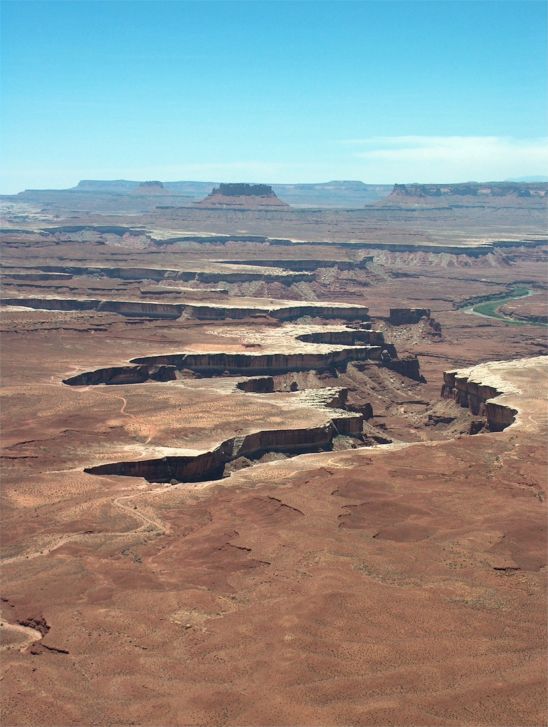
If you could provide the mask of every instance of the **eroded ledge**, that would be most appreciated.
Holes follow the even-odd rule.
[[[0,305],[21,306],[35,309],[69,311],[91,311],[115,313],[127,317],[140,317],[164,319],[176,319],[182,316],[198,320],[219,320],[252,318],[258,316],[266,316],[282,321],[292,321],[302,317],[313,317],[336,320],[369,321],[368,308],[360,305],[330,303],[326,304],[308,302],[304,304],[284,301],[274,304],[264,304],[260,301],[251,301],[251,305],[245,305],[245,301],[240,305],[236,305],[192,302],[170,303],[151,300],[129,300],[82,298],[48,297],[30,297],[0,297]]]
[[[176,371],[189,371],[208,377],[227,375],[271,375],[314,370],[324,371],[344,368],[350,363],[356,361],[379,360],[382,347],[365,345],[318,353],[267,353],[263,354],[241,353],[181,353],[142,357],[131,360],[128,366],[107,367],[86,372],[64,379],[63,383],[74,386],[106,384],[111,385],[141,383],[148,381],[168,381],[176,379]]]
[[[109,463],[85,468],[85,473],[97,475],[117,475],[145,478],[148,482],[161,483],[186,483],[205,482],[220,479],[230,473],[229,465],[239,459],[256,460],[267,454],[278,453],[288,456],[332,450],[335,437],[348,438],[358,447],[362,444],[363,415],[338,408],[344,406],[348,392],[343,387],[301,392],[300,397],[302,405],[329,412],[326,422],[316,426],[285,429],[268,429],[229,438],[211,450],[200,452],[161,448],[163,456],[152,458]]]
[[[463,407],[468,408],[474,415],[485,418],[489,431],[496,432],[502,431],[515,422],[519,410],[505,402],[494,400],[510,392],[515,393],[516,389],[510,382],[494,375],[497,363],[500,371],[500,362],[489,364],[484,364],[466,369],[444,372],[444,380],[441,393],[443,397],[451,397]],[[502,363],[514,364],[517,362],[503,362]]]

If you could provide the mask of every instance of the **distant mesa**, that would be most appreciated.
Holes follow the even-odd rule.
[[[291,206],[314,208],[320,207],[339,208],[359,208],[366,204],[374,203],[388,196],[393,189],[393,185],[366,184],[356,180],[334,180],[327,182],[280,184],[272,184],[273,192]],[[143,180],[95,180],[83,179],[70,192],[118,195],[134,195]],[[171,195],[192,199],[194,203],[204,199],[215,187],[219,187],[219,182],[189,181],[162,181],[165,190]],[[136,195],[146,196],[146,189]]]
[[[167,194],[168,192],[163,183],[159,181],[144,181],[140,183],[133,189],[131,191],[132,194],[141,195],[146,195]]]
[[[544,183],[506,182],[490,182],[484,183],[471,182],[467,183],[445,184],[395,184],[388,199],[408,200],[406,201],[421,200],[426,201],[430,199],[449,198],[465,198],[474,197],[479,201],[491,198],[510,197],[520,198],[545,197],[548,191],[548,184]]]
[[[238,209],[279,208],[289,208],[289,205],[278,198],[270,185],[262,184],[234,183],[221,183],[219,186],[214,188],[208,196],[195,205],[204,208],[233,208]]]

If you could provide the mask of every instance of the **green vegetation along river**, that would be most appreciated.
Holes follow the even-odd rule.
[[[470,301],[465,302],[462,306],[465,312],[474,314],[503,321],[510,325],[548,325],[543,322],[520,320],[502,314],[499,310],[502,306],[509,302],[534,294],[535,292],[524,286],[516,285],[511,288],[507,293],[499,293],[484,297],[476,302],[470,305]]]

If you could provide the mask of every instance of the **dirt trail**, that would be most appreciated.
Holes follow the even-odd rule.
[[[2,619],[0,623],[0,630],[4,632],[12,632],[22,635],[23,639],[18,641],[0,646],[0,652],[16,650],[22,652],[32,644],[43,638],[42,633],[36,629],[18,624],[12,624],[7,622]]]
[[[81,387],[80,391],[92,392],[101,396],[110,396],[121,401],[122,403],[119,412],[120,415],[125,416],[134,421],[139,423],[141,429],[142,427],[142,422],[133,414],[126,411],[128,404],[127,398],[119,394],[115,394],[111,389],[114,387],[101,387],[87,386],[85,387]],[[152,438],[156,432],[156,428],[149,426],[147,439],[145,440],[144,445],[149,444]]]
[[[150,494],[149,490],[143,492],[117,497],[113,499],[107,498],[103,500],[122,510],[141,523],[139,527],[128,531],[101,533],[74,533],[63,535],[53,535],[39,543],[35,543],[32,549],[15,556],[3,558],[0,561],[4,566],[46,555],[58,549],[69,542],[100,540],[107,536],[120,538],[133,536],[138,533],[150,531],[151,528],[157,532],[162,534],[168,530],[159,522],[142,513],[134,507],[122,504],[122,500],[127,500]],[[167,488],[158,492],[162,493],[166,492],[171,488]]]

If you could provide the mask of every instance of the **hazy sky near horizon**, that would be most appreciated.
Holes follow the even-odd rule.
[[[3,0],[2,5],[2,162],[0,193],[14,193],[24,188],[73,186],[80,178],[285,182],[355,179],[373,183],[486,180],[548,174],[546,55],[546,4],[541,0],[406,0],[261,1],[97,0],[47,1]]]

